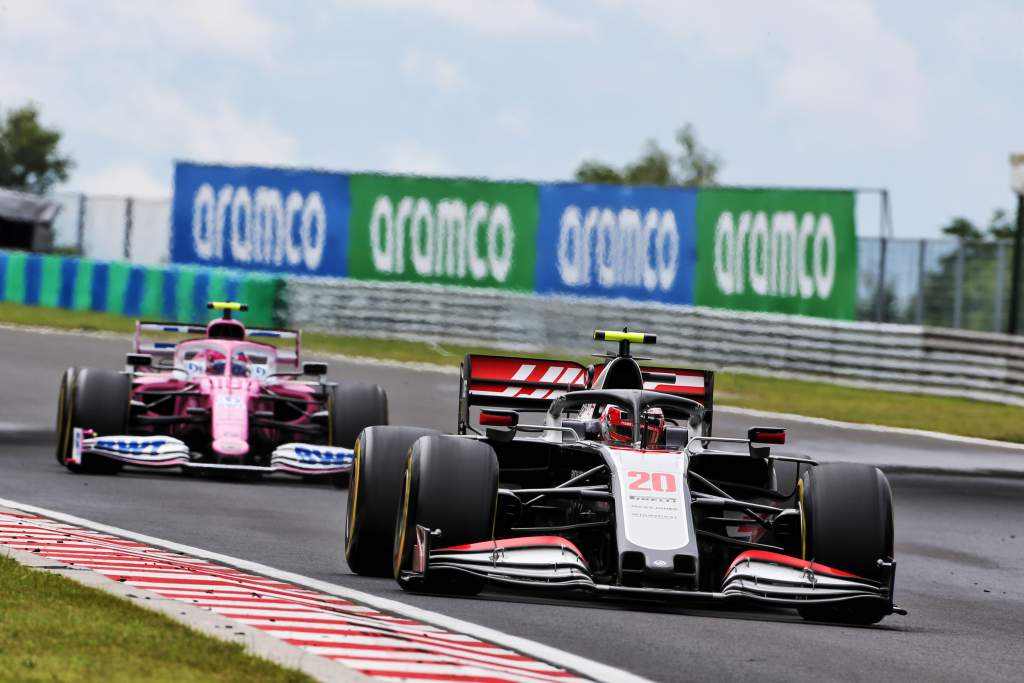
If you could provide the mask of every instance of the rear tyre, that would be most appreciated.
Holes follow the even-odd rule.
[[[393,538],[403,477],[410,448],[420,437],[440,434],[435,430],[396,426],[372,426],[363,431],[356,442],[347,507],[344,554],[349,567],[357,574],[367,576],[392,576],[392,565]]]
[[[94,430],[99,436],[127,434],[131,377],[120,372],[103,369],[85,368],[78,371],[72,386],[69,413],[67,419],[67,431],[65,448],[61,457],[69,456],[71,447],[71,433],[74,427]],[[83,454],[81,464],[66,463],[67,468],[73,472],[93,474],[115,474],[122,469],[122,462],[93,454]]]
[[[60,384],[56,420],[56,437],[55,454],[57,462],[61,465],[65,464],[64,459],[70,448],[70,441],[71,429],[69,419],[71,411],[71,402],[73,395],[73,388],[78,368],[70,367],[63,372]]]
[[[388,410],[386,392],[377,384],[343,383],[327,388],[329,411],[330,411],[328,445],[353,448],[360,433],[367,427],[388,424]],[[350,479],[348,472],[331,476],[331,484],[337,488],[349,487]]]
[[[458,572],[428,573],[422,577],[408,577],[402,573],[411,570],[417,526],[440,531],[440,535],[431,539],[431,544],[438,547],[446,547],[492,539],[498,484],[498,462],[494,450],[484,442],[451,436],[434,436],[419,439],[412,447],[406,466],[401,492],[400,513],[395,527],[394,544],[394,575],[402,588],[409,591],[460,595],[475,595],[483,589],[484,579]]]
[[[803,518],[803,558],[879,582],[888,580],[886,574],[878,564],[878,559],[891,560],[893,556],[893,510],[891,489],[885,475],[875,467],[852,464],[828,464],[815,467],[804,473],[801,482],[801,506]],[[810,605],[799,608],[800,615],[809,620],[856,624],[875,624],[890,613],[889,605],[881,601],[859,600],[842,603]]]

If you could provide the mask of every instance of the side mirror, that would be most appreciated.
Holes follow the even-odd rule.
[[[126,356],[126,364],[135,368],[142,367],[151,367],[153,364],[153,357],[148,354],[128,353]]]
[[[328,368],[327,363],[321,362],[304,362],[302,366],[302,371],[304,375],[319,377],[321,377],[327,374]]]
[[[479,415],[479,424],[486,428],[486,436],[494,441],[507,442],[512,440],[515,436],[519,420],[519,415],[516,411],[495,409],[482,409]]]
[[[516,411],[509,410],[487,409],[482,409],[479,416],[479,421],[481,426],[490,427],[501,427],[514,428],[518,425],[519,415]]]
[[[770,455],[770,447],[756,444],[766,444],[781,445],[786,443],[786,433],[784,429],[778,428],[753,427],[748,430],[749,450],[750,456],[756,458],[767,459]]]
[[[777,428],[753,427],[748,430],[748,439],[752,442],[765,444],[782,445],[786,443],[786,433],[785,429]]]

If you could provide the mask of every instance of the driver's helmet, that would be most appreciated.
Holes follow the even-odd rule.
[[[601,439],[607,443],[621,443],[628,444],[633,442],[633,423],[630,411],[611,404],[603,408],[600,418],[600,425]]]
[[[234,356],[232,363],[232,375],[238,377],[245,377],[249,375],[249,367],[250,361],[248,357],[243,351]]]
[[[207,374],[220,376],[224,374],[226,366],[226,357],[224,353],[211,349],[204,352],[207,370]]]
[[[666,421],[662,409],[657,407],[653,407],[645,410],[641,416],[641,431],[643,439],[643,444],[645,448],[661,448],[665,446],[666,440]]]

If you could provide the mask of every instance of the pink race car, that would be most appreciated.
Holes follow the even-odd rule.
[[[380,385],[326,382],[327,364],[318,362],[300,363],[300,331],[247,328],[230,313],[248,310],[244,304],[212,301],[207,307],[224,313],[205,326],[183,323],[137,322],[133,354],[129,352],[125,371],[88,368],[68,368],[61,383],[57,417],[57,460],[73,472],[114,474],[127,465],[154,468],[180,467],[190,470],[232,470],[256,474],[283,472],[288,474],[329,476],[336,485],[343,485],[352,466],[354,441],[365,427],[388,424],[387,397]],[[179,341],[168,340],[175,335],[199,335]],[[143,332],[158,333],[158,339],[143,339]]]

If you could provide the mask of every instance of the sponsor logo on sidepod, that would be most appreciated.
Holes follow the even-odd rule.
[[[832,218],[827,214],[804,213],[799,222],[795,212],[743,212],[735,219],[732,212],[724,211],[718,216],[714,237],[714,268],[717,287],[724,294],[743,294],[747,287],[757,295],[781,297],[798,296],[803,299],[817,298],[828,299],[832,292],[836,271],[836,240]]]
[[[461,199],[443,199],[435,206],[426,198],[402,197],[396,207],[388,196],[382,195],[375,199],[369,228],[373,267],[379,273],[403,274],[407,263],[406,249],[413,269],[419,276],[443,276],[481,280],[488,276],[499,282],[506,281],[512,264],[515,232],[509,208],[503,203],[489,204],[480,200],[469,206]],[[480,249],[479,240],[483,235],[485,246]]]
[[[303,266],[310,271],[316,271],[322,263],[327,234],[327,217],[320,192],[313,191],[305,195],[294,190],[285,197],[275,188],[258,186],[253,193],[245,186],[222,185],[216,192],[211,184],[203,183],[193,197],[192,239],[196,255],[203,261],[223,260],[226,245],[234,262],[281,266]]]
[[[679,238],[674,212],[670,210],[649,209],[643,214],[635,208],[624,208],[614,212],[611,208],[591,207],[584,214],[578,206],[570,205],[565,208],[561,216],[557,253],[558,271],[563,284],[579,288],[595,282],[604,289],[620,286],[666,291],[673,287],[678,272]]]

